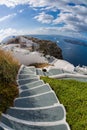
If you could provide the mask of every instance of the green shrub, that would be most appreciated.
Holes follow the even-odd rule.
[[[13,106],[13,101],[18,95],[18,90],[16,85],[11,85],[10,83],[7,87],[6,85],[2,86],[0,84],[0,113],[4,112],[11,106]]]

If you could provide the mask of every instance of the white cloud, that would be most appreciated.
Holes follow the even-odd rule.
[[[29,0],[29,4],[33,7],[42,7],[47,6],[47,5],[50,0]]]
[[[82,15],[78,13],[75,14],[75,12],[73,13],[74,12],[70,13],[60,13],[57,18],[52,22],[55,24],[59,24],[63,22],[66,24],[64,25],[70,25],[74,27],[72,28],[74,28],[78,31],[85,31],[84,28],[87,28],[87,17],[84,15]],[[83,26],[83,30],[82,28]]]
[[[42,9],[46,10],[45,9],[51,10],[55,10],[54,11],[58,9],[67,10],[69,10],[66,8],[68,8],[67,4],[71,2],[72,3],[74,3],[78,5],[79,4],[87,4],[87,0],[29,0],[29,5],[32,7],[46,7]]]
[[[23,31],[22,30],[18,30],[10,28],[6,28],[8,29],[1,29],[0,32],[0,43],[5,37],[9,36],[14,35],[19,35],[23,34]]]
[[[0,22],[4,21],[12,17],[16,16],[16,13],[12,13],[14,14],[10,14],[6,16],[0,18]]]
[[[22,9],[17,12],[21,13],[25,10],[23,9]]]
[[[80,19],[77,14],[75,15],[71,13],[60,13],[57,18],[53,21],[54,24],[58,24],[62,23],[62,22],[66,24],[70,24],[71,23],[72,24],[74,22],[80,22]]]
[[[6,5],[8,7],[14,7],[21,4],[28,4],[30,0],[22,0],[24,1],[20,0],[1,0],[0,3],[0,5]]]
[[[20,0],[1,0],[0,3],[0,5],[6,5],[8,7],[12,7],[22,4],[28,4],[32,6],[33,7],[40,7],[49,6],[53,6],[51,7],[56,6],[57,7],[58,5],[58,7],[64,3],[65,4],[66,3],[70,3],[71,2],[77,4],[87,4],[87,0],[22,0],[24,1]]]
[[[17,29],[11,28],[7,28],[5,29],[1,29],[0,32],[0,42],[5,38],[9,36],[13,36],[13,35],[17,36],[18,35],[22,35],[35,34],[35,30],[25,30],[19,29],[21,30]]]
[[[47,14],[44,12],[40,13],[38,13],[40,14],[36,16],[33,18],[42,23],[47,23],[47,24],[52,22],[54,18],[52,15]]]
[[[59,31],[65,32],[69,31],[69,33],[71,28],[71,33],[79,31],[77,32],[87,32],[87,6],[81,6],[83,5],[81,4],[85,4],[87,5],[87,0],[22,0],[24,1],[20,0],[1,0],[0,3],[0,5],[4,5],[3,4],[9,7],[14,7],[21,4],[27,4],[33,8],[31,9],[39,9],[40,13],[43,10],[44,12],[38,14],[38,15],[33,18],[35,19],[39,22],[49,24],[49,23],[56,24],[56,26],[61,23],[65,23],[63,27],[59,28],[58,26],[57,31],[54,28],[55,32]],[[60,14],[54,19],[54,17],[53,16],[46,13],[46,11],[52,11],[57,12],[55,11],[60,10]],[[75,6],[69,6],[71,5],[67,4],[71,2],[75,4]],[[2,22],[5,19],[7,19],[11,16],[7,16],[7,17],[1,19]],[[39,7],[41,8],[38,8]]]
[[[41,0],[30,0],[30,5],[33,7],[43,7],[40,9],[44,11],[44,14],[40,13],[39,15],[34,18],[38,20],[37,21],[44,23],[53,23],[53,25],[56,24],[56,25],[59,24],[64,23],[64,27],[62,27],[62,29],[66,29],[66,32],[68,28],[66,27],[72,27],[71,30],[72,31],[76,29],[76,31],[82,32],[82,31],[84,32],[85,31],[86,33],[87,29],[87,7],[85,6],[80,5],[83,4],[87,4],[86,0],[42,0],[42,4],[40,4],[41,2]],[[48,10],[54,11],[57,12],[55,11],[60,10],[60,14],[54,19],[52,17],[52,20],[50,16],[50,18],[48,17],[50,19],[46,19],[45,14],[46,14],[45,11]],[[71,6],[67,4],[71,2],[76,4],[74,5],[76,6]]]
[[[70,25],[67,25],[63,27],[43,27],[41,28],[38,31],[39,34],[42,34],[43,33],[43,34],[63,34],[63,33],[66,35],[67,33],[70,33],[72,29],[74,33],[75,32],[76,33],[77,31],[75,29],[73,29],[73,26]],[[68,32],[65,34],[65,32]],[[66,31],[67,30],[67,31]]]
[[[71,31],[72,28],[73,30],[73,27],[69,25],[67,27],[67,25],[64,27],[59,27],[61,28],[57,27],[42,27],[37,29],[34,33],[39,34],[41,34],[45,35],[43,34],[52,35],[57,35],[55,34],[60,35],[62,35],[67,36],[74,37],[78,38],[76,37],[83,38],[87,39],[87,37],[82,35],[82,34],[75,30]],[[66,30],[67,28],[67,32]],[[70,30],[70,28],[71,28],[71,29]]]

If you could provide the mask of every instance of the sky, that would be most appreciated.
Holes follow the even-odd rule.
[[[87,0],[0,0],[0,41],[1,41],[6,37],[12,35],[23,35],[36,34],[57,35],[62,35],[67,36],[80,38],[85,39],[87,39]]]

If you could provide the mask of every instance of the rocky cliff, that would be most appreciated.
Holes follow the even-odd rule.
[[[54,56],[54,57],[59,59],[63,59],[62,52],[61,48],[59,47],[58,46],[56,43],[49,40],[42,40],[37,38],[31,37],[25,37],[28,38],[30,40],[31,40],[36,43],[40,45],[39,46],[38,50],[39,52],[43,52],[45,56],[46,55],[49,55]]]
[[[49,40],[40,40],[40,39],[28,36],[17,36],[19,37],[12,38],[6,41],[6,44],[13,44],[11,43],[15,44],[14,43],[22,45],[22,49],[23,47],[26,48],[27,48],[27,45],[25,44],[33,44],[31,45],[32,49],[30,50],[34,51],[37,51],[45,53],[43,54],[45,55],[49,55],[54,56],[54,57],[59,59],[63,59],[62,52],[62,51],[55,42],[53,42]],[[35,44],[39,45],[37,46],[39,47],[35,47]],[[21,40],[22,38],[22,42]]]

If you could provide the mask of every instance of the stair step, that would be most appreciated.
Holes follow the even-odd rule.
[[[23,90],[30,89],[44,84],[43,80],[39,80],[37,81],[33,81],[35,82],[25,84],[20,86],[20,89]]]
[[[48,84],[44,84],[38,87],[36,87],[32,89],[28,89],[24,91],[21,92],[19,96],[19,97],[23,97],[35,95],[47,92],[51,90],[51,88]]]
[[[11,122],[12,126],[13,129],[16,130],[70,130],[69,126],[68,125],[65,121],[60,121],[54,122],[56,121],[52,122],[31,122],[23,120],[22,120],[15,118],[11,117],[13,116],[5,115],[3,113],[4,118],[5,118]]]
[[[65,110],[63,106],[64,105],[57,104],[56,106],[52,106],[47,108],[32,110],[28,109],[22,109],[12,108],[8,109],[7,114],[8,112],[8,115],[12,116],[19,119],[36,122],[44,122],[59,121],[65,119]]]
[[[17,80],[17,82],[19,86],[22,85],[36,81],[40,80],[39,79],[39,77],[35,78],[33,78],[29,79],[31,78],[27,79]]]
[[[29,74],[21,74],[18,76],[18,80],[29,78],[37,78],[39,76],[35,75],[32,74],[33,75]]]
[[[59,102],[57,98],[56,97],[55,93],[53,91],[49,91],[51,92],[48,92],[41,94],[36,95],[28,97],[24,97],[16,98],[14,102],[14,106],[17,107],[30,108],[39,107],[43,107],[47,106],[54,105],[54,104]]]

